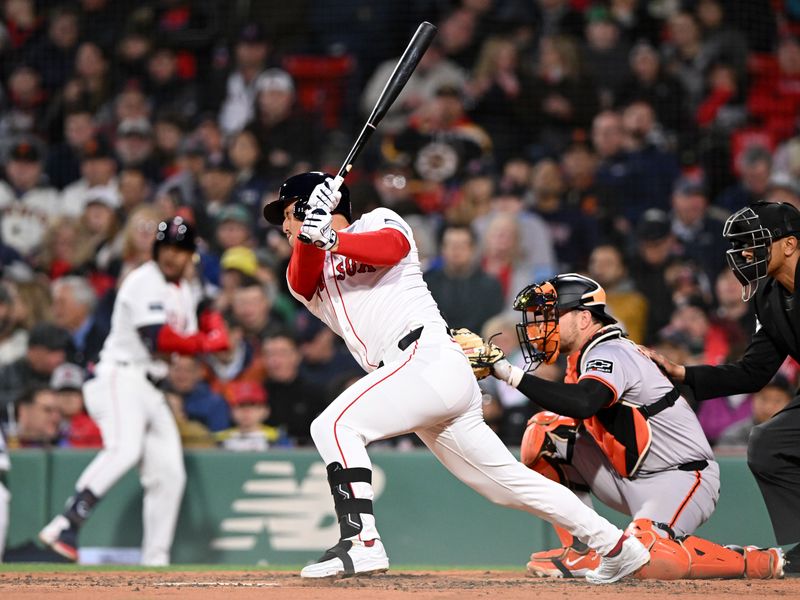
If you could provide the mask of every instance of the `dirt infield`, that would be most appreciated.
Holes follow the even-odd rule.
[[[159,598],[203,599],[212,598],[256,598],[260,599],[289,598],[293,600],[375,598],[389,600],[434,598],[438,599],[493,598],[505,600],[530,600],[537,597],[565,599],[591,594],[594,600],[601,600],[681,596],[702,597],[706,600],[750,596],[762,597],[800,598],[800,578],[775,581],[709,581],[645,582],[631,581],[601,588],[577,581],[545,580],[529,578],[518,572],[488,571],[403,571],[363,578],[309,582],[300,579],[296,573],[261,571],[163,572],[84,571],[71,573],[45,572],[20,573],[0,572],[0,597],[4,599],[73,598],[87,599],[132,598],[138,599]]]

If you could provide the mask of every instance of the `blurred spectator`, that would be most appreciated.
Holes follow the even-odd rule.
[[[231,196],[235,183],[235,171],[227,156],[219,156],[209,155],[199,179],[202,195],[194,200],[193,208],[199,232],[205,239],[214,240],[215,234],[215,228],[221,226],[223,217],[227,221],[236,222],[250,230],[252,226],[252,218],[248,211],[231,204]],[[243,215],[239,219],[233,215]],[[245,219],[247,223],[238,223]],[[240,245],[240,241],[232,245]],[[219,240],[219,231],[216,236]]]
[[[181,397],[183,409],[189,420],[199,422],[212,432],[220,431],[230,426],[230,417],[227,404],[221,396],[213,392],[203,378],[203,367],[195,356],[174,356],[171,361],[169,372],[166,384],[168,391]]]
[[[4,53],[8,55],[3,59],[10,62],[29,53],[42,37],[45,23],[45,19],[37,13],[37,6],[35,0],[15,0],[5,2],[3,8],[3,22],[0,26],[0,39],[2,39]]]
[[[265,171],[265,176],[269,179],[282,180],[292,173],[306,171],[317,165],[321,146],[321,131],[315,115],[301,113],[296,103],[294,82],[288,73],[280,69],[269,69],[259,76],[254,85],[254,101],[248,113],[252,118],[247,120],[247,128],[254,133],[260,145]]]
[[[285,431],[297,445],[307,445],[310,441],[310,424],[325,406],[323,391],[305,378],[300,372],[300,366],[302,359],[296,340],[285,332],[278,332],[266,338],[263,344],[262,359],[267,372],[266,389],[271,409],[267,423]]]
[[[201,204],[203,191],[201,187],[200,180],[204,170],[207,151],[205,144],[200,140],[199,134],[195,133],[182,141],[178,151],[178,155],[176,159],[176,173],[169,177],[158,189],[155,194],[156,200],[160,197],[169,196],[173,197],[177,205],[190,207],[193,209]],[[202,215],[202,210],[198,211]]]
[[[258,263],[255,252],[250,248],[243,246],[232,246],[223,252],[220,259],[220,290],[215,300],[215,305],[219,311],[225,311],[229,309],[232,303],[234,294],[237,289],[250,285],[258,285],[256,277],[258,269]]]
[[[124,28],[115,44],[116,51],[114,72],[120,87],[134,89],[144,88],[147,77],[147,58],[152,50],[153,42],[152,38],[146,27],[132,23]]]
[[[782,375],[776,375],[768,385],[752,396],[751,404],[752,412],[751,416],[731,425],[722,433],[717,441],[717,446],[747,446],[750,434],[753,427],[766,421],[786,407],[792,399],[792,388],[787,380]]]
[[[501,312],[505,308],[503,291],[499,281],[494,277],[483,272],[478,263],[477,240],[474,232],[470,226],[448,225],[442,231],[440,251],[442,259],[441,267],[425,272],[424,278],[445,320],[449,326],[456,328],[464,327],[476,332],[480,331],[487,319]]]
[[[702,364],[715,365],[723,363],[729,355],[730,349],[730,341],[727,331],[718,324],[711,321],[709,315],[709,307],[701,298],[693,297],[677,307],[665,332],[666,335],[680,335],[687,346],[690,356],[690,364]]]
[[[670,42],[664,49],[665,57],[668,71],[678,79],[687,95],[688,104],[690,111],[694,112],[701,101],[704,85],[705,71],[709,64],[709,56],[703,52],[702,33],[700,26],[694,14],[684,9],[673,14],[668,21],[668,34]]]
[[[652,44],[661,41],[661,23],[656,17],[657,13],[651,3],[644,0],[609,0],[611,14],[621,31],[623,36],[627,39],[629,43],[633,43],[644,40]]]
[[[24,256],[30,256],[42,244],[47,227],[59,212],[57,191],[46,184],[42,164],[42,151],[33,140],[25,139],[14,144],[5,167],[6,181],[0,181],[0,234],[4,243]]]
[[[540,41],[538,67],[533,76],[524,78],[517,108],[520,125],[525,127],[526,134],[538,141],[533,158],[539,158],[548,152],[562,152],[571,139],[575,130],[587,131],[599,107],[599,97],[595,86],[584,70],[578,46],[573,40],[565,37],[546,36]]]
[[[720,143],[728,142],[730,134],[745,123],[747,116],[742,87],[736,71],[732,66],[725,63],[717,63],[710,68],[707,78],[706,93],[698,108],[696,115],[696,120],[699,126],[716,134],[721,137]]]
[[[79,40],[79,17],[76,9],[66,4],[55,7],[50,13],[47,36],[31,50],[30,57],[31,62],[42,76],[43,83],[46,89],[54,90],[63,86],[72,70]]]
[[[197,113],[198,104],[194,85],[181,79],[178,73],[178,57],[175,49],[167,45],[158,45],[149,55],[147,63],[147,72],[148,76],[146,91],[154,112],[168,112],[177,115],[184,120],[189,120]]]
[[[666,270],[673,257],[675,239],[672,233],[670,218],[665,212],[658,209],[651,209],[644,212],[635,230],[636,241],[632,258],[630,272],[636,287],[646,298],[648,306],[644,343],[653,344],[656,340],[656,333],[669,323],[674,307],[671,290],[666,281]]]
[[[444,86],[462,87],[466,81],[466,73],[462,68],[445,57],[440,43],[436,37],[428,50],[424,53],[417,67],[381,122],[381,130],[387,135],[397,134],[403,129],[412,113],[435,96],[436,90]],[[370,77],[361,96],[360,105],[362,113],[366,116],[371,112],[390,75],[399,61],[399,56],[381,63]],[[487,76],[482,65],[488,62],[488,56],[480,59],[475,69],[476,87],[481,90],[483,78]]]
[[[700,267],[709,280],[714,280],[719,272],[726,267],[726,255],[729,245],[721,235],[724,223],[709,212],[706,191],[703,184],[690,178],[681,178],[674,186],[672,197],[672,231],[678,243],[680,257],[694,261]]]
[[[24,356],[11,363],[0,367],[0,421],[6,421],[12,416],[8,413],[16,400],[29,385],[37,385],[48,386],[53,372],[55,368],[66,361],[67,353],[70,348],[70,336],[68,332],[61,328],[49,323],[39,323],[32,328],[29,335],[28,348]]]
[[[644,343],[647,321],[648,305],[646,297],[637,290],[633,282],[629,277],[623,254],[617,247],[610,245],[601,245],[594,249],[589,260],[588,271],[590,276],[598,282],[606,290],[607,305],[611,314],[620,321],[630,338],[637,343]]]
[[[108,49],[115,43],[120,31],[124,14],[115,0],[80,0],[81,17],[80,26],[82,37],[95,43],[100,47]]]
[[[281,434],[277,428],[264,424],[270,415],[270,407],[267,401],[267,395],[263,387],[258,383],[246,381],[231,383],[227,396],[227,400],[230,406],[234,427],[219,432],[216,437],[219,446],[227,450],[238,451],[265,451],[279,440]]]
[[[155,145],[154,152],[154,157],[160,166],[159,180],[165,179],[177,173],[178,169],[177,160],[181,142],[186,132],[186,124],[180,115],[165,110],[156,114],[153,121],[154,141]]]
[[[160,181],[162,175],[161,168],[154,156],[153,129],[148,120],[144,118],[122,120],[117,128],[114,148],[120,170],[129,169],[139,169],[148,180],[155,181]]]
[[[250,247],[253,242],[253,221],[252,214],[243,206],[233,203],[222,206],[218,213],[216,220],[215,244],[218,249],[223,252],[228,249],[239,246]]]
[[[84,202],[85,207],[81,218],[82,234],[84,241],[91,248],[91,260],[84,266],[92,272],[93,283],[101,295],[114,281],[100,281],[96,280],[96,275],[109,276],[112,262],[119,258],[114,241],[120,229],[120,218],[118,212],[120,205],[119,193],[115,187],[96,187],[87,190]]]
[[[630,74],[627,68],[628,44],[621,36],[619,28],[611,13],[606,6],[595,4],[586,11],[586,26],[585,33],[586,43],[584,50],[587,70],[591,73],[603,75],[596,81],[600,96],[601,104],[606,107],[610,107],[613,103],[616,91]]]
[[[62,214],[79,217],[84,212],[88,189],[98,187],[117,188],[116,174],[117,168],[112,149],[106,138],[102,136],[98,136],[91,139],[81,147],[81,178],[65,187],[62,192],[60,201]]]
[[[77,270],[88,262],[91,256],[92,249],[89,243],[82,237],[83,231],[80,221],[73,217],[61,217],[54,222],[48,230],[43,243],[41,251],[37,256],[35,261],[38,268],[47,274],[49,278],[53,279]]]
[[[752,305],[742,300],[742,294],[741,285],[730,269],[723,269],[715,280],[715,295],[717,302],[717,307],[714,313],[714,318],[729,330],[735,332],[741,347],[733,355],[738,357],[744,350],[742,344],[746,344],[755,331],[756,319]]]
[[[119,179],[118,190],[120,195],[121,211],[126,218],[130,218],[133,212],[149,201],[151,193],[151,187],[142,168],[130,167],[122,170],[119,175]]]
[[[4,109],[0,115],[0,132],[6,140],[22,135],[31,135],[41,133],[45,128],[44,118],[48,97],[46,91],[42,89],[40,73],[28,63],[20,63],[14,67],[8,77],[7,84],[7,91],[8,97],[5,103]],[[0,148],[5,150],[7,143],[1,143]]]
[[[739,166],[741,173],[739,182],[722,192],[717,200],[716,204],[732,213],[755,202],[762,200],[768,188],[772,164],[772,157],[768,150],[760,146],[752,146],[744,150],[739,160]]]
[[[662,68],[658,51],[647,42],[639,42],[630,52],[629,59],[631,75],[628,80],[622,83],[616,95],[616,105],[622,107],[638,100],[646,101],[655,111],[657,121],[669,131],[679,131],[689,128],[691,124],[688,118],[687,103],[684,91],[680,83]]]
[[[67,276],[54,281],[51,286],[53,322],[70,333],[71,343],[69,358],[71,362],[83,367],[96,363],[108,330],[103,323],[95,319],[94,312],[97,305],[97,298],[91,284],[86,278],[75,276]]]
[[[278,314],[273,310],[274,290],[271,285],[267,286],[256,282],[252,283],[248,282],[248,284],[236,289],[233,294],[231,312],[233,319],[243,330],[245,339],[257,356],[261,349],[263,340],[270,335],[282,329],[285,325]]]
[[[765,196],[765,200],[769,202],[782,203],[780,202],[791,204],[800,210],[800,183],[788,173],[780,172],[774,172],[770,177],[768,186]]]
[[[230,160],[236,172],[236,182],[231,196],[234,203],[247,207],[251,213],[254,224],[260,222],[262,218],[263,197],[268,191],[270,187],[267,181],[261,174],[261,150],[258,140],[253,131],[246,129],[235,134],[231,139],[229,145],[229,152]]]
[[[60,189],[77,180],[81,177],[81,152],[84,147],[97,133],[93,112],[84,104],[70,105],[66,110],[63,121],[63,141],[51,147],[46,162],[46,170],[50,183]]]
[[[503,301],[503,306],[510,306],[517,292],[527,285],[545,277],[537,277],[533,265],[525,254],[521,239],[522,233],[521,225],[513,213],[503,212],[494,213],[488,220],[483,236],[479,263],[483,272],[499,281],[501,286]]]
[[[576,38],[580,38],[584,30],[584,18],[581,13],[571,8],[569,0],[535,0],[534,5],[537,15],[536,22],[539,33],[548,36],[559,35],[570,36]]]
[[[165,396],[168,405],[175,419],[175,423],[179,433],[182,447],[187,448],[208,448],[214,446],[214,436],[205,425],[197,421],[190,419],[186,413],[184,406],[184,400],[182,396],[178,394],[166,391]]]
[[[111,99],[112,94],[108,60],[103,49],[91,42],[82,42],[78,48],[75,60],[75,65],[72,76],[67,82],[63,91],[64,100],[68,102],[84,101],[96,113],[108,108],[107,104]]]
[[[734,71],[735,80],[742,81],[747,73],[747,41],[744,34],[731,26],[726,18],[726,10],[725,3],[721,0],[697,0],[695,12],[702,31],[703,43],[703,53],[710,64],[728,64]]]
[[[84,380],[84,371],[77,364],[65,363],[55,369],[51,378],[50,387],[56,394],[62,419],[61,430],[61,444],[71,448],[102,448],[102,435],[97,425],[86,412],[82,391]]]
[[[49,448],[57,444],[59,440],[59,429],[61,421],[61,414],[57,397],[55,392],[45,387],[37,387],[33,384],[29,384],[15,401],[15,408],[16,422],[9,440],[9,447],[14,448],[30,448],[34,447]]]
[[[779,43],[777,53],[777,61],[766,66],[752,84],[748,99],[748,108],[751,114],[762,122],[767,131],[778,141],[785,140],[795,133],[797,115],[800,110],[800,90],[798,86],[800,79],[800,41],[791,36],[785,36]]]
[[[438,24],[439,30],[437,36],[437,42],[446,58],[466,70],[475,62],[477,47],[476,33],[477,19],[475,12],[464,6],[458,6],[444,16]]]
[[[331,391],[332,382],[340,377],[342,373],[356,372],[361,368],[336,334],[308,311],[301,311],[295,321],[295,327],[297,334],[297,342],[302,358],[300,372],[304,380],[321,388],[328,388],[328,397],[333,398],[337,397]]]
[[[10,364],[23,357],[28,346],[28,333],[19,320],[19,315],[15,306],[17,302],[8,286],[0,281],[0,367]]]
[[[117,273],[118,281],[122,280],[129,272],[148,261],[152,258],[152,247],[155,239],[156,229],[160,217],[152,206],[145,205],[139,207],[132,212],[120,234],[121,250],[119,259],[120,263],[118,268],[110,269]]]
[[[259,23],[247,23],[241,30],[236,38],[235,50],[235,67],[228,75],[225,81],[223,93],[218,95],[222,100],[219,109],[219,123],[225,134],[233,133],[243,128],[252,117],[254,102],[257,92],[257,86],[258,77],[266,67],[269,54],[269,46],[266,34]]]

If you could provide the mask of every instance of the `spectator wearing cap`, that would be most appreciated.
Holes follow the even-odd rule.
[[[175,197],[179,206],[197,207],[202,204],[203,193],[200,180],[205,168],[207,157],[209,153],[199,134],[196,132],[183,139],[179,147],[176,162],[177,172],[161,184],[154,194],[156,198],[169,194]]]
[[[717,205],[732,213],[755,202],[763,200],[769,186],[770,176],[772,165],[772,158],[770,153],[767,149],[760,146],[750,146],[743,151],[738,162],[740,173],[738,182],[724,190],[715,201]]]
[[[204,379],[203,368],[195,356],[177,356],[172,359],[166,384],[168,391],[181,397],[184,411],[189,420],[197,421],[214,433],[225,429],[230,426],[230,417],[228,406],[223,398],[212,390]]]
[[[629,275],[624,256],[621,250],[615,246],[608,244],[598,246],[593,250],[588,263],[588,274],[599,283],[605,289],[608,307],[611,314],[622,323],[630,338],[637,343],[644,343],[647,320],[647,314],[649,309],[646,297],[638,290]]]
[[[301,311],[295,321],[296,338],[302,358],[300,372],[305,380],[321,388],[326,388],[343,373],[359,371],[358,365],[341,341],[329,328],[307,311]],[[336,397],[329,388],[328,397],[332,399]],[[474,295],[465,297],[476,298]]]
[[[245,207],[237,204],[230,204],[223,207],[216,216],[216,224],[217,222],[215,237],[216,244],[222,252],[230,248],[241,246],[252,247],[253,229],[252,215]]]
[[[224,76],[208,96],[212,101],[209,108],[219,113],[219,123],[224,133],[229,134],[242,129],[252,117],[255,96],[257,92],[256,85],[259,76],[267,66],[270,53],[270,48],[265,31],[260,24],[252,22],[244,25],[236,38],[234,49],[235,64],[232,71]]]
[[[84,146],[97,135],[97,127],[93,113],[85,103],[79,103],[66,106],[63,121],[63,141],[51,146],[47,157],[45,169],[51,184],[60,189],[78,180],[81,176],[81,154]]]
[[[628,59],[630,70],[630,77],[617,89],[615,107],[624,107],[637,100],[644,100],[653,107],[658,122],[668,131],[677,132],[687,129],[691,123],[688,115],[685,93],[680,83],[662,67],[661,60],[658,50],[646,41],[640,41],[631,50]]]
[[[703,182],[689,177],[683,177],[676,182],[672,195],[672,231],[678,243],[678,254],[684,259],[690,260],[700,267],[709,280],[713,281],[721,270],[727,266],[725,256],[729,245],[721,234],[724,223],[709,211],[707,194]]]
[[[655,343],[658,331],[668,324],[674,309],[671,290],[666,281],[666,271],[673,258],[676,241],[671,229],[671,220],[667,213],[659,209],[649,209],[643,213],[635,229],[635,243],[630,264],[630,273],[636,287],[645,296],[649,307],[644,339],[647,344]]]
[[[476,332],[481,331],[484,322],[504,309],[502,286],[496,277],[489,275],[482,270],[478,261],[478,246],[476,234],[469,225],[450,225],[443,227],[440,244],[441,266],[424,273],[424,278],[446,322],[453,327],[464,327]],[[469,303],[464,302],[465,297],[471,299]],[[301,337],[301,351],[303,346]]]
[[[85,379],[83,369],[78,365],[71,363],[64,363],[55,369],[51,378],[50,387],[56,394],[62,419],[61,430],[61,445],[72,448],[102,448],[102,435],[97,425],[86,412],[82,391],[82,387]]]
[[[51,448],[59,443],[61,418],[59,403],[55,392],[46,386],[35,384],[28,384],[18,396],[13,404],[13,412],[14,418],[9,428],[12,432],[9,441],[9,448]]]
[[[100,296],[112,286],[114,282],[108,280],[112,263],[119,258],[119,249],[114,243],[121,227],[120,217],[118,213],[120,206],[120,196],[116,186],[91,187],[86,193],[84,201],[85,208],[81,220],[81,231],[83,240],[91,249],[90,259],[84,267],[90,270],[94,285]]]
[[[96,363],[104,341],[109,331],[109,324],[97,319],[95,313],[98,303],[96,293],[89,280],[83,277],[71,275],[57,279],[51,284],[53,322],[70,333],[71,339],[69,361],[85,368]]]
[[[265,451],[279,441],[281,433],[278,428],[263,424],[270,417],[270,406],[267,401],[268,397],[262,385],[256,382],[243,381],[232,383],[229,387],[226,397],[231,410],[234,427],[218,433],[217,438],[218,445],[225,450],[238,451]]]
[[[794,177],[788,173],[784,172],[774,172],[770,177],[768,187],[765,196],[765,200],[769,202],[780,203],[787,203],[792,205],[796,208],[800,209],[800,182]]]
[[[198,110],[197,91],[193,82],[184,80],[180,77],[178,71],[178,59],[176,51],[172,46],[162,44],[155,47],[147,59],[147,77],[145,90],[155,112],[166,111],[176,114],[186,121],[195,116]]]
[[[81,178],[65,187],[62,192],[60,202],[63,214],[80,218],[85,208],[88,190],[95,187],[101,187],[118,188],[117,174],[117,166],[111,146],[105,136],[99,135],[92,138],[81,147]]]
[[[217,309],[224,312],[230,308],[235,290],[245,286],[258,284],[258,263],[255,252],[251,248],[244,246],[233,246],[223,252],[220,259],[220,292],[214,301]]]
[[[254,224],[262,221],[261,216],[264,195],[274,189],[276,185],[270,185],[261,174],[261,149],[257,138],[252,130],[246,129],[239,132],[232,137],[229,144],[229,158],[236,171],[236,183],[231,195],[232,202],[247,207],[251,212]]]
[[[23,139],[13,144],[5,167],[6,181],[0,181],[0,232],[3,242],[24,256],[29,257],[40,247],[48,227],[56,217],[59,210],[58,195],[55,189],[47,185],[43,170],[42,150],[32,139]]]
[[[267,374],[265,387],[270,401],[271,411],[267,423],[283,430],[297,445],[306,445],[310,443],[310,424],[324,407],[326,401],[324,391],[309,381],[300,371],[302,357],[296,339],[286,331],[280,331],[268,337],[264,341],[261,356]]]
[[[23,357],[28,346],[28,331],[21,325],[19,311],[16,306],[19,300],[8,286],[0,281],[0,366],[7,365]]]
[[[79,41],[79,15],[76,8],[63,4],[52,9],[50,13],[47,34],[36,47],[32,49],[29,57],[31,62],[41,74],[44,87],[50,91],[54,91],[62,87],[66,82],[73,68]]]
[[[762,389],[753,395],[747,405],[751,410],[751,414],[740,421],[731,425],[724,430],[717,441],[717,446],[733,446],[746,447],[753,427],[767,421],[773,416],[786,407],[792,399],[792,387],[787,379],[779,373]]]
[[[266,70],[255,82],[254,104],[247,127],[254,133],[261,147],[266,178],[282,180],[290,173],[306,171],[318,162],[321,143],[321,129],[317,115],[300,112],[295,101],[295,87],[291,75],[280,69],[275,68]]]
[[[114,148],[119,164],[120,170],[131,169],[140,169],[148,181],[160,182],[162,177],[162,169],[154,155],[155,147],[153,137],[153,129],[148,119],[142,117],[133,119],[126,119],[117,126]]]
[[[29,335],[28,348],[24,356],[11,363],[0,368],[0,422],[8,418],[8,412],[15,401],[29,385],[35,385],[48,386],[53,372],[60,364],[64,363],[71,345],[69,332],[51,323],[39,323],[32,328]]]

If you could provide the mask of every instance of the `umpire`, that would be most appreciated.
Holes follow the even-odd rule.
[[[728,264],[743,286],[743,297],[745,301],[755,298],[756,330],[742,358],[736,362],[718,366],[697,366],[687,367],[673,363],[657,353],[647,352],[674,381],[684,383],[694,390],[697,400],[759,391],[768,383],[788,355],[800,363],[800,298],[796,285],[800,279],[800,212],[790,204],[757,202],[733,214],[725,223],[723,234],[733,247],[727,251]],[[758,483],[771,519],[777,542],[782,545],[800,542],[800,395],[796,395],[789,404],[770,419],[753,428],[748,445],[748,464]],[[786,554],[786,573],[800,573],[800,543]]]

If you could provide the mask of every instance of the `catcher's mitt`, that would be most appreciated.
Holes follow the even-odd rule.
[[[456,342],[460,345],[463,351],[467,357],[476,379],[480,380],[490,375],[492,366],[498,361],[505,357],[504,352],[490,341],[486,341],[475,333],[465,328],[451,330],[451,334]]]

